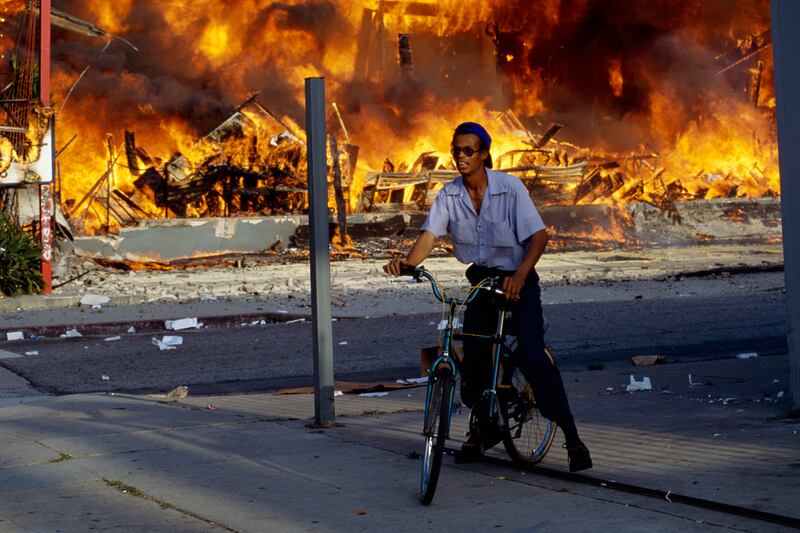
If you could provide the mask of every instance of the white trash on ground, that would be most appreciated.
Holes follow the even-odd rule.
[[[92,308],[99,309],[102,305],[107,304],[110,300],[109,296],[98,295],[89,293],[82,296],[80,300],[80,304],[83,305],[91,306]]]
[[[185,318],[174,320],[165,320],[165,328],[169,330],[173,330],[177,331],[185,329],[199,329],[203,324],[198,322],[198,320],[195,316],[191,318]]]
[[[35,356],[39,354],[39,352],[37,351],[27,351],[23,353],[27,356]]]
[[[127,329],[127,333],[131,333],[130,334],[137,332],[136,331],[135,327],[131,326]]]
[[[388,396],[388,392],[366,392],[368,393],[362,393],[358,395],[361,397],[383,397]]]
[[[693,381],[692,376],[693,375],[689,374],[688,375],[689,386],[697,386],[702,385],[702,382],[697,382]]]
[[[121,336],[112,336],[104,339],[104,341],[109,342],[111,342],[121,340]]]
[[[176,347],[183,344],[183,338],[179,336],[166,335],[160,340],[155,337],[152,338],[152,344],[159,347],[161,351],[176,349]]]
[[[738,353],[736,357],[740,359],[756,358],[759,355],[755,352],[744,352],[742,353]]]
[[[413,378],[404,378],[396,380],[396,383],[404,385],[419,384],[424,384],[428,382],[428,375],[423,377]]]
[[[647,391],[652,390],[651,382],[649,377],[645,377],[640,381],[636,380],[633,375],[630,375],[630,381],[626,388],[627,392],[643,391]]]
[[[66,330],[65,334],[61,335],[61,337],[74,338],[81,337],[83,336],[77,329],[73,328]]]
[[[218,299],[215,295],[211,294],[213,295],[205,295],[201,296],[200,300],[204,302],[213,302],[218,301]]]
[[[21,340],[25,339],[24,338],[24,333],[21,331],[17,331],[13,332],[7,332],[6,335],[8,341]]]

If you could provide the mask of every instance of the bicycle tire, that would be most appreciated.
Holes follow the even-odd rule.
[[[499,402],[504,420],[504,431],[503,442],[508,455],[517,463],[530,465],[540,463],[549,450],[555,438],[557,427],[555,423],[543,417],[538,408],[531,387],[518,368],[514,366],[510,376],[504,376],[503,383],[506,387],[502,389],[503,393],[499,395]]]
[[[419,498],[423,506],[431,503],[437,486],[448,430],[454,380],[449,370],[443,369],[437,371],[431,376],[432,386],[427,425],[424,429],[424,434],[426,438],[422,461],[422,471],[420,483]]]

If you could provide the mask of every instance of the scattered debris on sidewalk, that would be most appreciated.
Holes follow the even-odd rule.
[[[692,374],[688,374],[688,378],[689,386],[692,387],[698,386],[702,385],[702,382],[697,382],[693,381],[692,376]]]
[[[17,331],[13,332],[7,332],[6,335],[8,341],[23,340],[24,338],[24,333],[21,331]]]
[[[383,397],[388,396],[388,392],[368,392],[366,393],[360,393],[359,396],[362,397]]]
[[[202,328],[203,324],[199,322],[195,316],[191,318],[185,318],[173,320],[165,320],[165,328],[168,330],[172,330],[177,331],[187,329],[197,329]]]
[[[136,333],[136,331],[135,327],[131,326],[127,329],[127,333],[131,334]]]
[[[121,336],[112,336],[104,339],[105,342],[112,342],[121,340]]]
[[[179,386],[168,392],[166,396],[170,398],[184,398],[188,397],[189,390],[187,386]]]
[[[166,335],[160,340],[155,337],[152,338],[152,344],[159,347],[161,351],[167,350],[171,350],[176,349],[176,347],[183,344],[183,338],[180,336],[176,336]]]
[[[60,337],[72,338],[83,337],[83,336],[77,329],[73,328],[66,330],[65,334],[60,335]]]
[[[630,375],[630,382],[626,387],[626,391],[630,392],[643,391],[648,391],[652,390],[652,385],[649,377],[643,377],[642,381],[637,381],[634,376],[635,375]]]
[[[111,378],[107,375],[101,375],[101,380],[104,381],[109,381],[110,379]]]
[[[110,302],[110,297],[88,293],[82,296],[80,300],[80,304],[86,306],[90,306],[94,309],[100,309],[102,305],[106,304]]]
[[[739,353],[736,357],[740,359],[757,358],[758,354],[755,352],[744,352],[743,353]]]
[[[39,354],[39,352],[37,351],[27,351],[23,354],[25,354],[25,356],[35,356]]]
[[[633,366],[646,366],[658,364],[664,364],[666,360],[665,356],[661,355],[645,355],[643,356],[635,356],[631,357],[631,362]]]

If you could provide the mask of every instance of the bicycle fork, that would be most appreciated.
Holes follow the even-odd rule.
[[[428,371],[429,377],[426,392],[426,397],[424,417],[423,435],[427,436],[429,421],[431,402],[431,398],[435,385],[434,379],[436,376],[436,371],[441,364],[446,364],[451,372],[454,382],[457,375],[457,371],[455,363],[450,354],[454,325],[454,320],[457,316],[456,305],[455,301],[451,301],[448,316],[448,321],[445,327],[442,345],[442,354],[435,359]],[[446,425],[447,431],[445,437],[449,439],[449,432],[455,393],[455,386],[453,386],[449,392],[449,398],[442,398],[442,401],[447,401],[451,407],[448,411],[448,417]]]

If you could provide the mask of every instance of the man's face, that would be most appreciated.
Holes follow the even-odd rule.
[[[454,135],[451,151],[457,169],[463,177],[464,176],[473,174],[481,169],[484,165],[484,161],[488,156],[488,152],[480,150],[481,144],[480,138],[476,135],[471,133]]]

